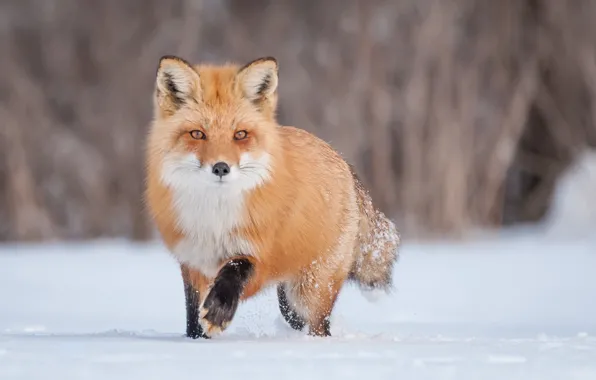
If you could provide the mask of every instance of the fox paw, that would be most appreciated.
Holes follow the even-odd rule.
[[[230,292],[216,284],[209,293],[199,310],[199,320],[205,334],[209,337],[217,335],[224,331],[230,324],[234,316],[238,306],[239,296],[236,292]]]
[[[187,338],[194,339],[199,339],[201,338],[206,339],[210,338],[203,332],[203,329],[201,325],[197,323],[197,324],[198,325],[187,328],[186,335]]]

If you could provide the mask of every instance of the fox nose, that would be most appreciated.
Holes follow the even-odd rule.
[[[213,165],[212,172],[216,175],[220,177],[220,178],[230,173],[230,168],[228,164],[224,162],[217,162],[217,163]]]

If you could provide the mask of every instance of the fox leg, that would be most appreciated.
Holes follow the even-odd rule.
[[[246,286],[249,282],[254,272],[254,264],[251,258],[245,257],[240,257],[228,261],[221,267],[208,293],[199,310],[199,320],[205,333],[210,336],[220,333],[228,327],[234,316]]]
[[[343,279],[333,278],[333,277],[319,282],[319,286],[313,289],[309,292],[307,301],[312,305],[312,310],[310,310],[308,318],[309,324],[309,335],[318,336],[331,336],[330,327],[330,320],[331,314],[339,293],[343,284]]]
[[[282,315],[288,324],[295,330],[301,331],[304,327],[306,325],[306,321],[300,316],[296,310],[294,305],[292,305],[288,299],[285,288],[286,284],[282,283],[277,286],[277,291],[279,306]]]
[[[207,338],[199,322],[199,308],[201,300],[201,294],[205,294],[207,287],[207,279],[199,272],[193,270],[184,265],[181,265],[181,269],[184,287],[185,296],[186,318],[186,336],[193,339],[202,338]]]
[[[307,322],[309,326],[309,335],[325,337],[331,336],[330,327],[330,317],[338,295],[346,278],[348,269],[340,268],[342,269],[330,273],[329,268],[321,268],[313,267],[301,275],[297,280],[287,283],[284,288],[284,292],[287,297],[287,304],[293,305],[292,309],[289,309],[288,316],[298,316],[298,322],[293,322],[297,327],[302,323]],[[282,303],[280,299],[280,308],[282,307]]]

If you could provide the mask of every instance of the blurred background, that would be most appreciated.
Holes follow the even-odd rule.
[[[596,144],[596,1],[585,0],[157,0],[1,0],[0,9],[0,241],[79,240],[106,237],[146,240],[155,236],[143,207],[143,149],[151,111],[152,92],[157,61],[163,54],[175,54],[195,63],[200,61],[244,63],[261,56],[276,56],[280,65],[280,122],[309,130],[329,142],[353,163],[381,209],[396,221],[405,238],[462,237],[476,230],[540,223],[552,213],[557,186],[571,168],[582,173],[575,182],[575,207],[589,220],[595,221],[596,167],[583,165],[593,159],[588,149]]]

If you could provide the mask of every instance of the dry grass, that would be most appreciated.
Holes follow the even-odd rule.
[[[539,219],[547,210],[554,180],[584,146],[596,143],[596,28],[592,20],[596,14],[596,3],[589,0],[330,0],[322,1],[171,0],[13,0],[0,3],[0,71],[0,196],[0,240],[25,240],[119,236],[144,239],[151,234],[140,200],[142,185],[142,148],[151,106],[150,98],[157,59],[164,54],[178,54],[190,60],[247,60],[263,55],[274,55],[280,60],[280,121],[313,131],[336,146],[356,167],[381,207],[390,214],[407,236],[458,235],[476,227]]]

